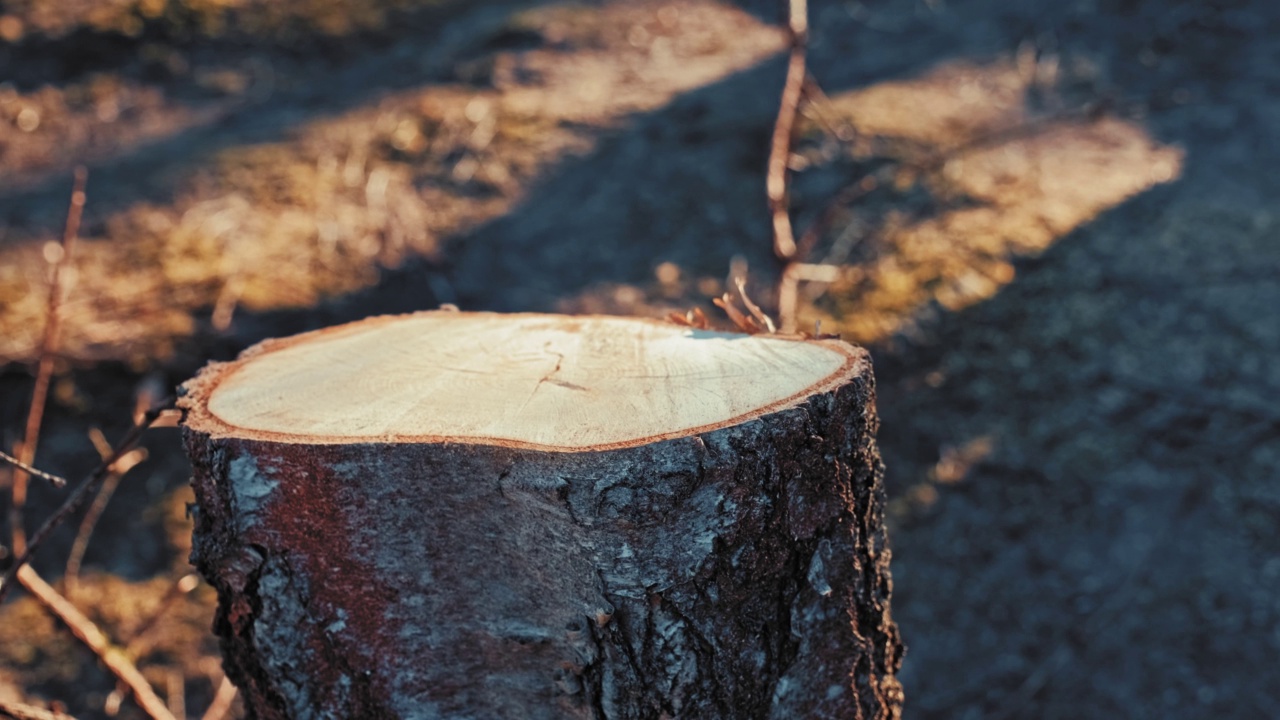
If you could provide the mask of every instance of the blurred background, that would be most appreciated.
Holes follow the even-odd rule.
[[[810,0],[809,99],[801,108],[792,156],[791,208],[798,232],[815,227],[812,260],[835,268],[800,291],[799,322],[868,346],[875,358],[889,492],[896,616],[908,648],[903,672],[907,718],[1269,718],[1280,701],[1280,234],[1280,4],[1265,0]],[[123,435],[135,407],[256,341],[376,314],[438,307],[662,316],[700,306],[710,317],[732,267],[769,312],[779,300],[763,177],[786,66],[782,7],[771,0],[561,2],[518,0],[0,0],[0,441],[10,450],[22,437],[75,166],[89,167],[81,240],[62,272],[61,339],[35,465],[77,479],[98,463],[98,445]],[[177,429],[161,429],[88,523],[79,514],[39,551],[34,565],[133,658],[175,716],[203,717],[222,681],[209,588],[189,577],[188,471]],[[0,608],[0,699],[60,703],[79,718],[144,717],[105,669],[32,598],[18,590]],[[66,496],[36,481],[24,512],[30,530]]]

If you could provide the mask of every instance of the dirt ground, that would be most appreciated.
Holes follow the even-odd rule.
[[[1280,690],[1280,362],[1280,216],[1273,207],[1280,188],[1280,4],[1264,0],[897,0],[870,3],[811,1],[811,72],[824,92],[806,106],[792,163],[796,225],[806,228],[844,188],[864,184],[866,194],[836,211],[815,256],[841,268],[835,283],[806,286],[801,320],[868,346],[875,357],[891,505],[895,615],[909,649],[902,674],[909,718],[1270,717]],[[37,465],[73,477],[95,464],[91,427],[119,437],[140,389],[170,386],[255,341],[374,314],[433,307],[658,315],[699,305],[710,312],[731,265],[748,268],[753,294],[768,307],[777,301],[762,174],[784,71],[776,2],[658,2],[168,2],[72,3],[0,0],[0,439],[10,448],[22,429],[45,302],[48,244],[60,235],[74,165],[89,165],[88,205],[67,302],[63,348]],[[131,655],[175,711],[200,716],[221,679],[210,623],[213,593],[202,585],[155,612],[188,568],[187,471],[176,430],[158,430],[106,509],[68,592]],[[0,698],[63,702],[79,718],[109,717],[114,680],[28,597],[0,606]],[[76,522],[41,551],[35,567],[51,581],[63,576]],[[34,486],[28,525],[56,506],[60,493]],[[117,716],[142,717],[127,700]]]

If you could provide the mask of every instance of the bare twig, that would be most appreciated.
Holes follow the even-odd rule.
[[[82,506],[90,494],[108,475],[113,464],[136,446],[147,429],[153,426],[172,406],[173,401],[171,397],[161,405],[149,410],[138,424],[133,427],[116,446],[110,457],[105,460],[81,483],[58,509],[32,536],[24,552],[18,554],[14,562],[0,581],[0,601],[2,601],[19,571],[30,559],[32,554],[49,535],[56,528]]]
[[[62,621],[75,636],[95,653],[103,664],[123,683],[127,685],[140,707],[155,720],[174,720],[173,716],[145,679],[125,654],[113,646],[101,631],[27,564],[33,551],[51,531],[82,503],[91,488],[100,482],[128,452],[159,414],[149,415],[146,424],[135,426],[117,450],[111,452],[101,465],[44,524],[28,543],[25,535],[23,514],[30,466],[35,454],[59,338],[59,310],[62,297],[62,269],[72,256],[85,202],[86,168],[77,168],[64,234],[56,256],[49,259],[52,266],[46,321],[39,351],[36,379],[26,423],[24,439],[16,453],[18,470],[13,475],[10,515],[13,533],[13,550],[17,558],[0,583],[0,601],[16,578],[42,605]]]
[[[166,674],[166,695],[168,699],[168,708],[172,716],[177,720],[186,720],[185,695],[185,678],[180,669],[172,668]]]
[[[210,705],[200,720],[223,720],[229,712],[238,692],[237,688],[228,678],[224,676]]]
[[[108,694],[103,703],[103,712],[109,717],[114,717],[118,715],[126,696],[126,689],[122,683],[118,683],[112,692]]]
[[[75,598],[78,582],[78,575],[89,540],[96,525],[124,475],[147,457],[146,449],[135,448],[122,456],[112,465],[108,474],[96,494],[93,502],[81,522],[78,532],[67,559],[63,579],[64,590],[69,598]],[[95,427],[90,431],[90,438],[103,460],[111,456],[112,448],[100,430]]]
[[[779,284],[778,299],[779,315],[782,333],[787,334],[796,332],[796,324],[798,288],[801,281],[833,283],[839,277],[839,270],[836,266],[793,262],[785,268]]]
[[[51,483],[54,487],[59,488],[65,487],[66,483],[65,479],[59,476],[44,472],[15,458],[0,450],[0,459],[15,466],[30,475],[38,477]]]
[[[746,279],[742,276],[734,277],[734,283],[740,297],[744,305],[758,323],[763,326],[770,333],[776,332],[776,327],[772,319],[768,316],[751,300],[746,291]]]
[[[133,633],[133,637],[121,636],[117,641],[124,646],[124,655],[130,657],[145,657],[155,646],[157,630],[160,626],[160,620],[179,598],[197,588],[201,581],[195,573],[189,573],[174,581],[151,613]],[[115,716],[120,710],[120,705],[127,696],[129,689],[124,683],[116,683],[115,688],[107,698],[102,708],[108,715]],[[180,720],[186,711],[184,707],[181,715],[176,709],[173,713]],[[173,702],[173,688],[169,688],[170,708]]]
[[[751,317],[745,314],[734,305],[732,296],[726,292],[719,298],[713,298],[713,303],[724,311],[739,331],[749,334],[755,334],[760,332],[764,329]]]
[[[26,704],[0,699],[0,717],[7,717],[16,720],[75,720],[74,717],[63,713],[44,709]]]
[[[226,332],[230,327],[237,304],[241,297],[245,283],[240,275],[235,275],[226,281],[215,302],[211,318],[211,325],[219,332]]]
[[[63,590],[69,598],[76,598],[79,590],[79,573],[88,542],[98,521],[119,484],[123,474],[114,471],[109,473],[96,494],[93,502],[82,520],[66,562],[62,583]]]
[[[20,566],[16,577],[38,600],[67,626],[75,636],[97,655],[100,660],[118,679],[129,687],[137,704],[154,720],[174,720],[174,716],[123,651],[112,645],[99,628],[28,566]]]
[[[788,27],[790,50],[787,74],[772,137],[766,177],[766,191],[772,222],[775,255],[782,261],[790,260],[796,253],[796,245],[789,212],[788,183],[787,171],[795,122],[806,79],[806,49],[808,32],[806,0],[789,0]]]
[[[160,626],[159,621],[178,599],[189,593],[199,586],[199,577],[193,573],[188,573],[176,580],[170,587],[150,615],[138,627],[131,638],[121,638],[127,653],[132,657],[141,657],[153,647],[157,630]]]
[[[789,0],[788,27],[791,48],[787,76],[772,139],[766,186],[772,218],[775,255],[785,264],[778,286],[778,313],[780,329],[783,334],[795,334],[797,329],[797,299],[799,281],[831,276],[837,272],[834,267],[805,263],[821,230],[811,227],[797,244],[790,218],[787,167],[796,117],[808,86],[811,93],[818,92],[817,83],[808,76],[805,57],[808,33],[807,4],[805,0]],[[765,315],[747,297],[739,280],[739,292],[747,308],[757,320]],[[766,323],[771,333],[775,330],[771,321]]]
[[[10,519],[12,534],[12,549],[15,555],[21,555],[26,549],[24,510],[27,492],[28,473],[24,468],[33,464],[59,338],[59,307],[62,300],[62,268],[69,262],[73,252],[85,201],[86,167],[80,166],[75,169],[73,188],[63,238],[55,257],[50,257],[51,271],[46,318],[39,351],[36,377],[31,403],[27,417],[23,442],[15,451],[19,463],[12,477]]]
[[[709,320],[700,308],[695,307],[683,315],[673,312],[668,315],[668,320],[674,324],[701,330],[706,330],[710,329],[710,324]]]

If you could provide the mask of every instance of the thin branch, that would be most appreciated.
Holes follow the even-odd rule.
[[[694,307],[683,315],[677,312],[671,312],[668,316],[668,321],[680,326],[701,330],[710,330],[710,323],[704,312],[699,307]]]
[[[751,300],[746,291],[746,280],[744,276],[739,276],[734,279],[734,283],[740,297],[744,305],[759,324],[763,325],[767,332],[771,333],[775,333],[777,329],[773,320],[769,317],[760,309],[758,305]]]
[[[766,191],[772,222],[775,255],[785,262],[795,256],[797,248],[789,212],[788,177],[787,172],[795,123],[806,79],[806,49],[808,32],[806,0],[789,0],[788,29],[790,50],[787,74],[771,141],[766,180]]]
[[[137,704],[154,720],[174,720],[174,716],[123,651],[113,645],[97,626],[45,581],[30,566],[21,566],[16,577],[40,602],[63,622],[80,641],[84,643],[117,678],[128,686]]]
[[[838,279],[840,270],[837,266],[792,262],[785,268],[779,283],[778,299],[779,315],[782,334],[791,334],[797,332],[796,321],[798,305],[798,290],[800,281],[830,283]]]
[[[16,578],[42,605],[62,621],[75,636],[95,653],[101,662],[129,688],[140,707],[154,720],[174,720],[173,716],[145,679],[125,654],[113,646],[101,631],[27,564],[33,551],[48,534],[81,504],[91,488],[99,483],[129,451],[159,414],[148,415],[146,423],[137,425],[103,463],[42,526],[28,544],[25,534],[23,512],[30,466],[34,458],[48,393],[59,337],[59,310],[62,298],[62,269],[72,256],[85,202],[84,187],[88,172],[82,166],[76,169],[74,185],[63,238],[56,257],[49,260],[52,265],[46,322],[40,346],[36,378],[26,423],[24,439],[17,452],[17,470],[12,477],[10,517],[13,533],[13,549],[17,558],[0,585],[0,601]]]
[[[189,593],[199,586],[199,577],[192,572],[184,575],[172,584],[150,615],[138,627],[130,638],[121,638],[128,655],[132,657],[141,657],[155,645],[155,636],[159,627],[159,621],[178,599]]]
[[[76,595],[79,571],[89,540],[96,525],[124,475],[148,457],[147,451],[142,448],[135,448],[122,456],[112,465],[109,473],[96,494],[93,502],[83,518],[66,563],[63,579],[63,587],[68,597],[72,598]],[[94,443],[104,460],[111,455],[112,450],[99,429],[93,428],[91,435]]]
[[[233,703],[238,693],[238,689],[225,675],[209,707],[200,720],[223,720],[230,711]]]
[[[86,167],[80,166],[75,169],[73,188],[62,241],[55,257],[49,260],[52,265],[45,323],[39,350],[36,378],[32,393],[31,403],[27,417],[23,442],[15,452],[19,463],[12,477],[10,519],[12,534],[12,549],[15,555],[21,555],[26,549],[24,512],[29,474],[24,468],[33,464],[59,340],[59,307],[62,300],[62,270],[72,257],[85,202]]]
[[[172,407],[173,399],[169,398],[163,404],[148,411],[139,423],[134,426],[116,446],[110,457],[103,461],[73,492],[33,535],[24,551],[19,554],[0,582],[0,602],[3,600],[19,571],[30,559],[32,554],[39,546],[56,528],[81,507],[91,493],[106,477],[110,472],[112,465],[136,446],[147,429],[151,427]]]
[[[49,482],[56,488],[61,488],[65,487],[67,481],[62,477],[42,471],[0,450],[0,460],[13,465],[30,475],[38,477]]]
[[[732,296],[727,291],[721,298],[713,298],[712,302],[723,310],[740,332],[748,334],[756,334],[764,329],[751,317],[745,314],[734,305]]]
[[[798,257],[805,258],[813,250],[821,236],[827,232],[845,206],[865,196],[880,187],[882,183],[889,179],[888,174],[897,168],[888,168],[880,170],[886,177],[882,178],[875,174],[866,175],[857,182],[844,188],[827,204],[806,230],[799,241]]]
[[[0,699],[0,717],[7,717],[16,720],[76,720],[74,717],[63,713],[44,709],[26,704]]]
[[[180,669],[172,668],[166,673],[166,696],[168,700],[167,708],[172,716],[177,720],[186,720],[185,693],[185,679]]]

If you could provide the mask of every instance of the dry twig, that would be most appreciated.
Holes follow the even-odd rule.
[[[779,284],[778,301],[782,333],[796,333],[796,320],[798,300],[798,290],[800,281],[832,283],[839,277],[839,270],[836,266],[798,262],[792,262],[785,268]]]
[[[238,692],[238,688],[224,675],[212,702],[200,720],[222,720],[229,712]]]
[[[171,397],[161,405],[149,410],[138,424],[134,426],[116,446],[110,457],[105,460],[84,480],[58,509],[31,537],[24,552],[16,557],[13,563],[0,581],[0,602],[4,598],[21,568],[30,560],[32,554],[49,535],[55,529],[83,505],[88,496],[109,474],[111,466],[137,445],[146,431],[171,409],[173,402]]]
[[[61,487],[67,483],[62,478],[39,471],[31,466],[36,450],[59,340],[60,310],[63,295],[62,270],[72,256],[85,202],[86,168],[77,168],[62,244],[47,246],[51,270],[47,315],[39,350],[36,378],[22,442],[15,452],[16,458],[3,457],[17,468],[12,477],[10,517],[12,525],[15,560],[0,582],[0,601],[16,579],[48,610],[60,620],[128,689],[140,707],[154,720],[174,720],[174,716],[160,699],[123,650],[112,645],[100,629],[28,565],[31,555],[53,530],[82,505],[92,489],[110,475],[123,472],[145,456],[145,451],[133,451],[145,431],[160,418],[166,406],[154,408],[129,432],[117,447],[106,451],[102,463],[71,495],[27,542],[23,513],[29,475],[37,475]],[[24,706],[8,704],[0,707],[0,711],[17,718],[65,718],[69,716]]]
[[[148,618],[143,621],[133,633],[132,638],[122,638],[127,652],[131,657],[141,657],[154,647],[159,621],[176,601],[189,593],[199,586],[199,577],[193,573],[187,573],[175,581],[166,592]]]
[[[171,715],[177,720],[186,720],[185,693],[185,679],[180,669],[172,668],[166,672],[166,694],[168,701],[168,709]]]
[[[11,464],[30,475],[38,477],[51,483],[54,487],[59,488],[65,487],[66,483],[65,479],[56,475],[42,471],[0,450],[0,460]]]
[[[175,720],[166,704],[159,698],[146,680],[122,650],[112,645],[99,628],[28,566],[19,566],[16,576],[23,586],[35,596],[37,600],[67,626],[75,636],[95,653],[104,665],[122,682],[128,686],[139,706],[154,720]]]
[[[10,521],[12,533],[12,550],[15,555],[22,555],[26,549],[24,510],[27,492],[28,474],[26,468],[33,463],[59,339],[59,307],[62,300],[62,268],[69,262],[73,252],[85,201],[86,168],[82,165],[75,170],[73,188],[63,238],[55,256],[50,258],[51,271],[46,320],[39,350],[36,378],[22,443],[14,452],[19,462],[11,483]]]
[[[772,137],[766,177],[766,190],[772,222],[775,255],[785,262],[795,256],[797,249],[789,212],[788,181],[787,172],[795,123],[806,80],[806,49],[808,32],[806,0],[789,0],[788,29],[790,49],[787,74]]]
[[[821,230],[817,223],[808,230],[797,245],[789,212],[789,204],[787,167],[796,117],[807,86],[814,92],[818,85],[807,74],[805,57],[808,31],[806,0],[789,0],[788,27],[791,48],[787,76],[772,139],[766,186],[772,218],[775,255],[785,263],[778,289],[778,314],[781,333],[794,335],[798,329],[796,319],[799,281],[834,276],[837,268],[805,262]],[[739,280],[739,291],[745,305],[755,318],[746,318],[752,326],[763,314],[747,297]],[[742,326],[729,306],[727,294],[724,302],[714,301],[727,312],[737,325]],[[767,322],[769,332],[775,331],[772,322]]]
[[[700,308],[695,307],[683,315],[673,312],[668,315],[668,320],[674,324],[701,330],[706,330],[710,329],[710,322],[706,316]]]
[[[752,301],[746,291],[746,281],[744,276],[739,276],[734,279],[734,283],[740,297],[744,305],[758,324],[762,325],[769,333],[774,333],[777,329],[772,319],[761,310],[757,304]]]
[[[731,294],[726,292],[720,298],[713,298],[713,303],[723,310],[739,331],[749,334],[755,334],[763,331],[762,327],[750,316],[744,313],[735,306]]]
[[[142,448],[134,448],[110,466],[109,473],[96,494],[93,502],[81,522],[78,532],[67,559],[63,579],[64,590],[69,598],[74,598],[78,585],[78,576],[82,561],[92,532],[124,475],[147,457],[147,451]],[[112,448],[100,430],[95,427],[90,432],[90,439],[104,461],[112,454]]]
[[[125,655],[131,658],[142,658],[154,648],[157,638],[159,622],[177,600],[197,587],[199,583],[198,577],[192,572],[181,577],[173,583],[152,612],[133,632],[132,637],[119,637],[119,644],[123,645]],[[118,682],[116,688],[107,698],[104,704],[104,712],[113,716],[118,713],[120,705],[128,695],[129,688],[122,682]],[[180,718],[184,713],[172,713]],[[172,688],[169,695],[173,703]]]

